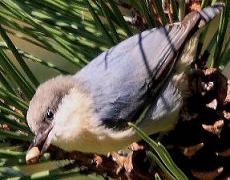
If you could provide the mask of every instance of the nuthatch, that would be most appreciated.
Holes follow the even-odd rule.
[[[100,153],[104,154],[113,151],[121,149],[135,141],[141,140],[134,129],[127,126],[128,122],[133,122],[145,132],[149,135],[170,130],[174,127],[177,122],[180,109],[183,102],[184,92],[183,85],[181,79],[189,68],[191,61],[177,61],[179,52],[182,50],[187,39],[218,14],[219,14],[223,6],[221,4],[206,8],[199,12],[193,12],[187,15],[182,22],[151,29],[135,35],[122,42],[96,57],[86,66],[74,75],[56,77],[40,85],[30,103],[27,115],[27,121],[29,126],[36,136],[31,147],[39,147],[42,153],[46,151],[50,144],[55,145],[66,151],[76,151]]]

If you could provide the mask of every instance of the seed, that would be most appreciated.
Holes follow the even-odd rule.
[[[39,158],[40,154],[40,149],[39,151],[38,147],[33,147],[27,152],[26,157],[26,163],[29,164],[33,164],[37,162]]]

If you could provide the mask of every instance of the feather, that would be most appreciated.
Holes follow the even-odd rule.
[[[175,23],[164,27],[147,30],[139,34],[133,36],[113,47],[100,55],[94,59],[85,67],[79,72],[75,76],[88,90],[93,100],[96,112],[102,124],[109,128],[120,129],[126,128],[128,120],[134,122],[139,118],[143,111],[147,107],[153,102],[157,102],[158,94],[160,91],[164,91],[163,87],[168,87],[168,79],[172,77],[171,74],[175,66],[178,53],[188,38],[198,30],[201,22],[205,21],[206,22],[213,18],[220,10],[219,6],[209,7],[199,12],[194,12],[185,17],[181,23]]]

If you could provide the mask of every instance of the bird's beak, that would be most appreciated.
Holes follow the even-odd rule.
[[[34,138],[28,150],[28,151],[32,148],[34,147],[38,147],[41,153],[40,152],[41,156],[44,152],[46,152],[49,147],[51,143],[52,138],[50,133],[51,129],[52,131],[53,125],[49,125],[46,129],[47,130],[43,131],[42,130],[38,132],[38,133]]]
[[[53,139],[52,135],[53,135],[51,131],[54,125],[50,124],[47,126],[46,127],[44,131],[44,127],[40,129],[35,137],[28,150],[26,156],[26,163],[28,164],[32,164],[37,162],[42,154],[48,149],[51,143],[52,137]]]

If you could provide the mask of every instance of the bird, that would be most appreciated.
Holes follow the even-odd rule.
[[[186,92],[185,84],[186,74],[192,62],[190,58],[179,60],[180,53],[183,49],[187,41],[218,14],[223,10],[223,4],[218,4],[204,8],[200,11],[189,13],[182,21],[160,27],[149,29],[135,35],[123,41],[99,55],[74,75],[60,75],[48,80],[40,85],[36,91],[30,102],[26,117],[28,125],[35,136],[35,137],[29,148],[38,147],[42,154],[47,151],[51,144],[69,152],[76,151],[87,153],[108,154],[106,153],[119,150],[126,147],[133,142],[139,141],[140,138],[132,127],[128,126],[129,121],[133,123],[144,131],[148,135],[167,132],[173,129],[178,121],[180,112]]]

